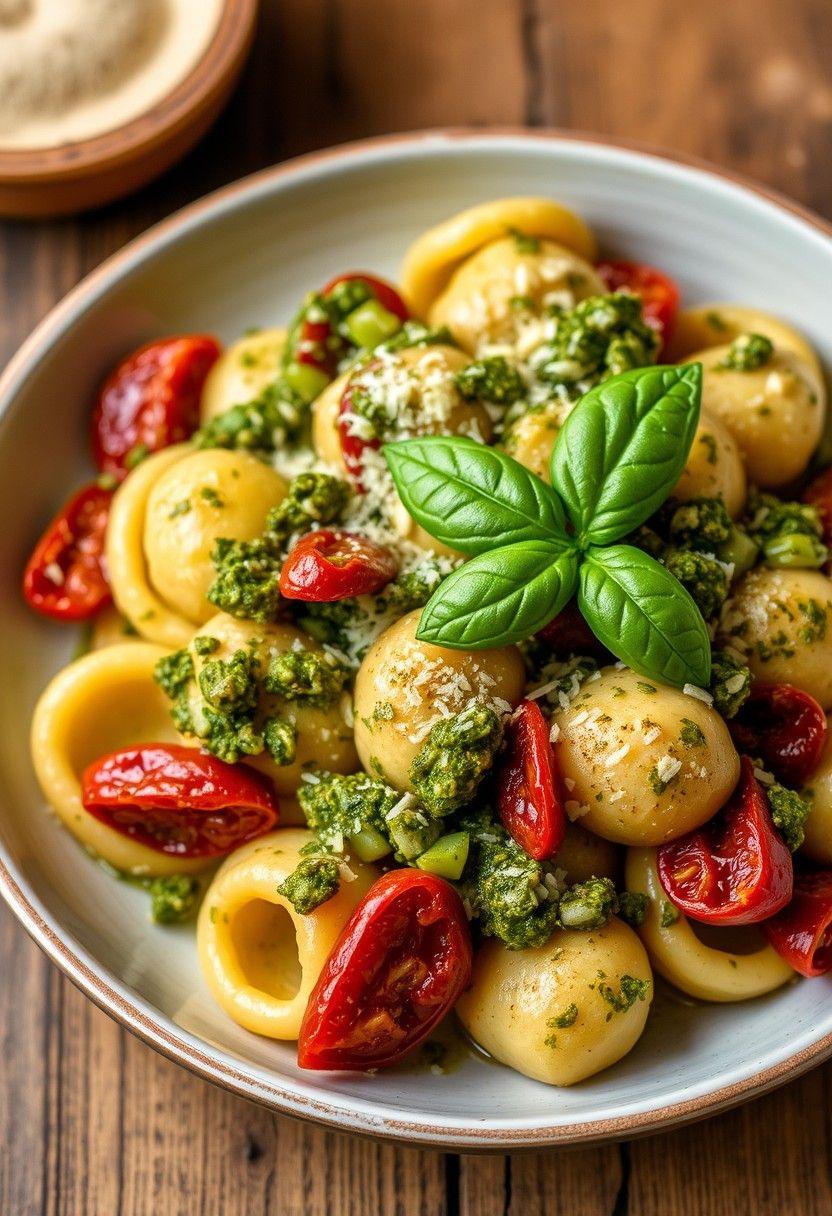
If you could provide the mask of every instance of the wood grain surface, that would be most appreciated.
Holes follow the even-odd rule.
[[[387,0],[263,0],[259,39],[243,84],[217,127],[189,158],[150,189],[124,204],[81,219],[51,224],[0,226],[0,356],[6,357],[56,300],[101,259],[158,218],[230,179],[305,150],[370,134],[444,124],[542,123],[637,139],[700,155],[753,175],[832,217],[832,2],[821,0]],[[62,978],[2,908],[0,922],[0,1214],[66,1216],[272,1216],[737,1216],[828,1216],[832,1211],[830,1066],[766,1098],[698,1126],[629,1144],[532,1155],[465,1158],[380,1146],[331,1134],[269,1114],[204,1083],[157,1056],[98,1011]]]

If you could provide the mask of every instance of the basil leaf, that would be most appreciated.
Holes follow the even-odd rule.
[[[537,541],[530,541],[485,553],[462,565],[442,582],[424,608],[416,636],[422,640],[448,647],[474,650],[503,645],[528,638],[562,609],[575,592],[578,574],[578,555],[573,549]]]
[[[578,602],[580,610],[599,640],[621,660],[640,674],[670,685],[683,686],[686,682],[706,688],[710,680],[711,648],[706,625],[693,599],[676,578],[652,557],[631,546],[617,545],[602,549],[590,548],[581,567]]]
[[[700,364],[643,368],[617,375],[588,392],[567,418],[558,435],[551,458],[552,483],[564,501],[568,515],[582,544],[611,544],[636,528],[657,510],[671,492],[682,474],[698,422],[701,396],[702,368]]]
[[[475,555],[493,550],[496,545],[510,545],[532,540],[566,539],[564,511],[558,496],[545,482],[504,453],[464,437],[430,437],[387,444],[382,448],[399,494],[409,514],[434,538],[464,553]]]

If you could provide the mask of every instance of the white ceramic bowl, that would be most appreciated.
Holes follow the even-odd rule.
[[[403,250],[421,230],[469,204],[508,194],[542,194],[566,201],[585,216],[608,251],[653,262],[678,278],[686,301],[734,300],[779,312],[804,331],[832,367],[832,328],[829,324],[830,227],[790,206],[709,170],[621,147],[541,133],[436,133],[374,141],[307,157],[230,186],[151,230],[93,273],[44,321],[6,370],[0,385],[0,570],[5,589],[0,636],[0,765],[4,777],[0,815],[0,887],[11,908],[47,953],[91,998],[154,1046],[202,1075],[274,1108],[339,1128],[430,1145],[490,1149],[587,1141],[651,1130],[706,1114],[772,1087],[832,1054],[832,981],[804,981],[748,1005],[706,1006],[662,996],[638,1047],[618,1066],[570,1090],[555,1090],[474,1058],[447,1076],[412,1071],[371,1076],[300,1073],[291,1047],[256,1037],[235,1026],[212,1002],[198,972],[192,928],[158,929],[147,922],[146,896],[109,878],[46,813],[29,763],[27,735],[31,709],[49,677],[68,659],[75,638],[27,613],[16,590],[24,557],[63,494],[88,474],[86,435],[91,393],[104,372],[123,352],[157,335],[207,329],[230,341],[250,325],[283,323],[307,288],[349,268],[373,269],[395,277]]]

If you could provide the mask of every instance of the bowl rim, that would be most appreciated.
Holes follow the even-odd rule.
[[[602,1142],[646,1134],[704,1118],[758,1096],[798,1076],[832,1056],[832,1032],[771,1066],[703,1094],[646,1111],[558,1126],[520,1127],[431,1124],[428,1118],[408,1119],[389,1112],[375,1116],[355,1109],[347,1115],[342,1107],[242,1069],[224,1049],[213,1047],[174,1024],[147,1001],[127,988],[68,933],[42,904],[0,838],[0,895],[31,937],[71,981],[101,1009],[162,1054],[237,1095],[259,1102],[278,1113],[306,1119],[337,1131],[352,1131],[382,1140],[454,1151],[494,1152]],[[832,223],[778,192],[694,156],[679,155],[635,141],[611,139],[572,131],[505,127],[432,129],[355,141],[305,154],[235,181],[182,208],[135,238],[99,265],[51,309],[13,356],[0,377],[0,419],[30,373],[80,314],[133,268],[206,221],[266,193],[274,183],[314,177],[322,165],[325,171],[387,159],[399,150],[432,153],[458,145],[537,142],[554,146],[571,145],[629,154],[636,160],[659,160],[719,183],[725,181],[826,238],[832,237]]]
[[[0,184],[23,184],[54,183],[76,179],[90,172],[122,164],[146,153],[148,148],[174,135],[187,126],[196,111],[211,105],[241,64],[253,39],[260,0],[223,0],[216,26],[204,51],[185,77],[149,108],[127,122],[88,138],[37,148],[0,149]]]

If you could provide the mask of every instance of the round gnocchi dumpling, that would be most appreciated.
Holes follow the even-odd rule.
[[[521,327],[550,304],[569,307],[588,296],[605,293],[606,288],[592,266],[575,252],[549,240],[535,240],[509,235],[489,243],[466,259],[454,273],[445,289],[432,305],[428,314],[430,325],[437,327],[446,326],[465,350],[475,353],[486,344],[515,342]]]
[[[600,677],[588,684],[567,709],[559,711],[552,720],[561,728],[556,746],[559,763],[581,826],[606,839],[624,844],[659,844],[673,839],[705,823],[727,800],[739,778],[739,760],[723,718],[704,702],[679,690],[644,679],[629,669],[603,668]]]
[[[607,877],[617,880],[621,870],[621,851],[617,845],[583,828],[578,821],[567,823],[565,837],[556,854],[554,864],[565,872],[567,883],[572,884],[585,881],[591,877]]]
[[[276,380],[281,370],[281,361],[286,340],[286,331],[278,328],[260,329],[242,338],[227,349],[213,366],[204,384],[200,406],[200,419],[202,426],[234,406],[247,404],[253,401]]]
[[[340,863],[342,881],[336,894],[304,916],[277,890],[300,862],[302,848],[313,839],[309,831],[283,827],[237,850],[221,865],[202,902],[197,927],[197,946],[201,969],[212,994],[224,1011],[247,1030],[278,1040],[297,1040],[309,996],[346,921],[378,875],[374,868],[353,859]]]
[[[668,362],[679,362],[692,356],[693,352],[729,344],[744,334],[755,333],[767,337],[776,348],[791,351],[807,364],[818,380],[823,376],[820,362],[814,348],[803,335],[783,320],[759,309],[737,304],[713,303],[680,310],[676,320],[667,353]]]
[[[278,764],[268,751],[245,758],[245,762],[258,769],[271,779],[279,795],[290,796],[298,790],[304,773],[318,769],[338,773],[353,773],[359,766],[352,733],[350,698],[347,692],[338,693],[328,704],[314,705],[261,692],[255,725],[258,730],[269,718],[276,717],[291,724],[295,738],[295,755],[292,763]],[[260,675],[265,675],[271,661],[280,655],[301,650],[323,655],[322,646],[294,626],[276,623],[260,625],[220,613],[200,628],[190,647],[196,680],[191,686],[189,709],[198,735],[207,733],[206,711],[209,707],[199,685],[199,677],[206,664],[216,659],[229,660],[238,650],[252,653],[258,662]],[[209,652],[196,638],[212,638],[220,644]]]
[[[342,450],[339,423],[341,400],[347,388],[366,393],[379,402],[391,418],[390,432],[398,438],[435,434],[465,435],[488,443],[494,433],[490,414],[482,403],[464,399],[455,385],[455,375],[470,362],[460,350],[447,346],[433,345],[411,348],[374,358],[370,364],[342,375],[324,390],[312,406],[312,441],[317,457],[345,477],[349,477]],[[409,515],[400,502],[393,523],[400,536],[425,549],[442,555],[455,552],[432,538]],[[370,480],[378,465],[386,478],[383,457],[370,450],[366,456],[372,463],[365,481]],[[391,484],[389,493],[395,495]]]
[[[832,721],[828,720],[826,741],[817,767],[810,777],[807,787],[801,791],[811,804],[811,810],[805,825],[805,838],[801,851],[814,861],[823,865],[832,865]]]
[[[756,369],[736,370],[723,366],[730,347],[720,346],[698,352],[690,358],[703,364],[702,407],[705,413],[720,420],[731,434],[740,450],[750,482],[767,490],[785,486],[803,473],[822,436],[826,411],[825,392],[822,382],[806,362],[789,349],[775,349],[770,359]]]
[[[355,743],[363,767],[403,792],[411,790],[409,769],[434,724],[478,701],[506,713],[522,698],[525,676],[522,658],[516,646],[476,651],[452,650],[415,639],[421,613],[418,608],[385,630],[369,649],[357,673],[354,692],[355,718]]]
[[[647,955],[636,933],[615,917],[606,926],[594,931],[560,930],[542,947],[513,951],[495,940],[486,941],[475,957],[472,982],[457,1004],[456,1011],[467,1033],[493,1058],[536,1080],[559,1086],[572,1085],[616,1063],[634,1047],[644,1029],[653,993],[652,975]]]
[[[681,501],[702,497],[722,499],[729,515],[735,519],[743,512],[747,495],[747,481],[745,468],[739,447],[728,428],[717,417],[702,412],[684,471],[673,492],[673,497]]]
[[[800,569],[772,569],[757,566],[738,581],[723,609],[717,633],[717,645],[734,650],[750,668],[755,677],[765,681],[792,683],[815,697],[826,711],[832,710],[832,581],[819,571]]]
[[[540,408],[529,411],[511,424],[505,435],[503,446],[507,453],[546,482],[550,482],[550,463],[552,451],[563,420],[563,407],[560,403],[550,402]]]

